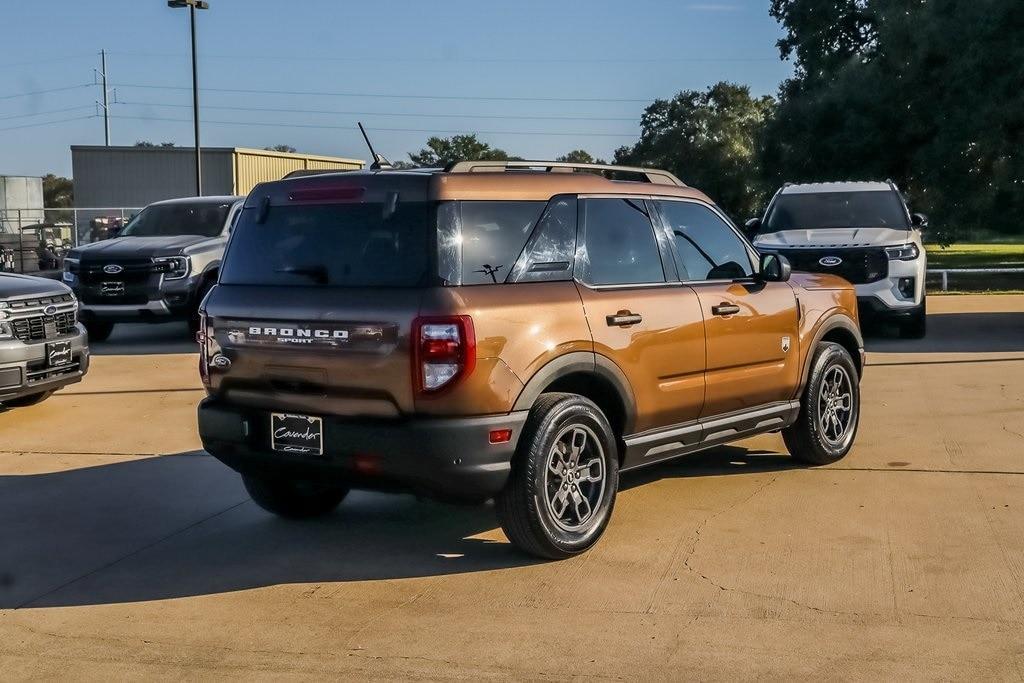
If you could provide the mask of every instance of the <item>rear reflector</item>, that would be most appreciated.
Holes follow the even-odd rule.
[[[506,443],[510,441],[512,436],[512,429],[499,429],[489,431],[489,444],[495,444]]]

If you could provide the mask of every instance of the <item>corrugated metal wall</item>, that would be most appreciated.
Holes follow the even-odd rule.
[[[157,148],[74,146],[71,148],[75,203],[78,207],[141,207],[160,200],[195,195],[194,152],[188,148]],[[202,153],[203,171],[203,193],[209,195],[233,195],[233,148],[204,148]]]
[[[236,149],[235,154],[235,187],[238,194],[247,194],[257,183],[280,179],[291,172],[297,170],[317,169],[348,170],[362,168],[363,162],[359,160],[284,153],[246,149]]]
[[[43,202],[42,179],[38,177],[10,176],[0,176],[0,232],[14,232],[26,225],[43,221]]]

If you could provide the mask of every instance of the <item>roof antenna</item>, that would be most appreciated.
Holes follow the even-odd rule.
[[[373,163],[369,166],[370,170],[394,169],[393,165],[382,155],[376,153],[364,128],[361,122],[356,122],[359,128],[373,158]]]

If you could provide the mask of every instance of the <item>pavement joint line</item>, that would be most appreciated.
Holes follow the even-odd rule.
[[[87,396],[96,395],[112,395],[125,394],[148,393],[166,393],[189,392],[201,392],[206,390],[201,387],[199,388],[177,388],[155,389],[132,389],[118,390],[96,391],[70,391],[56,394],[55,397]]]
[[[1017,358],[970,359],[929,360],[916,361],[894,362],[867,362],[864,367],[892,367],[922,365],[970,364],[998,363],[999,362],[1024,362],[1024,357]]]
[[[206,456],[210,455],[201,449],[197,449],[192,451],[173,453],[118,452],[91,452],[69,451],[30,451],[26,450],[10,451],[0,451],[0,455],[13,455],[20,456],[43,455],[71,455],[94,456],[104,456],[115,457],[122,456],[145,457],[187,457]]]
[[[92,569],[53,588],[26,600],[14,607],[14,610],[22,609],[77,582],[110,568],[123,561],[139,554],[168,540],[229,512],[249,502],[248,498],[246,499],[167,534],[130,552],[100,566]]]

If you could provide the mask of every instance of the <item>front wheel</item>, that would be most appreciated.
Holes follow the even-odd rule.
[[[593,402],[576,394],[550,393],[541,396],[531,410],[519,442],[508,483],[496,498],[496,509],[503,530],[512,543],[529,554],[548,559],[562,559],[584,552],[595,544],[603,533],[612,513],[618,485],[618,463],[616,439],[605,416]]]
[[[41,392],[9,400],[3,401],[3,406],[9,408],[26,407],[38,404],[51,396],[54,391],[44,391]]]
[[[253,475],[243,475],[244,486],[254,502],[267,511],[286,518],[299,519],[322,516],[330,513],[339,505],[348,492],[348,488],[339,486],[328,487],[318,483],[282,478],[275,478]]]
[[[800,412],[796,422],[781,432],[792,457],[801,462],[814,465],[830,464],[843,458],[851,449],[859,423],[860,394],[857,369],[848,351],[839,344],[826,342],[819,345],[812,362],[810,375],[801,400]]]

